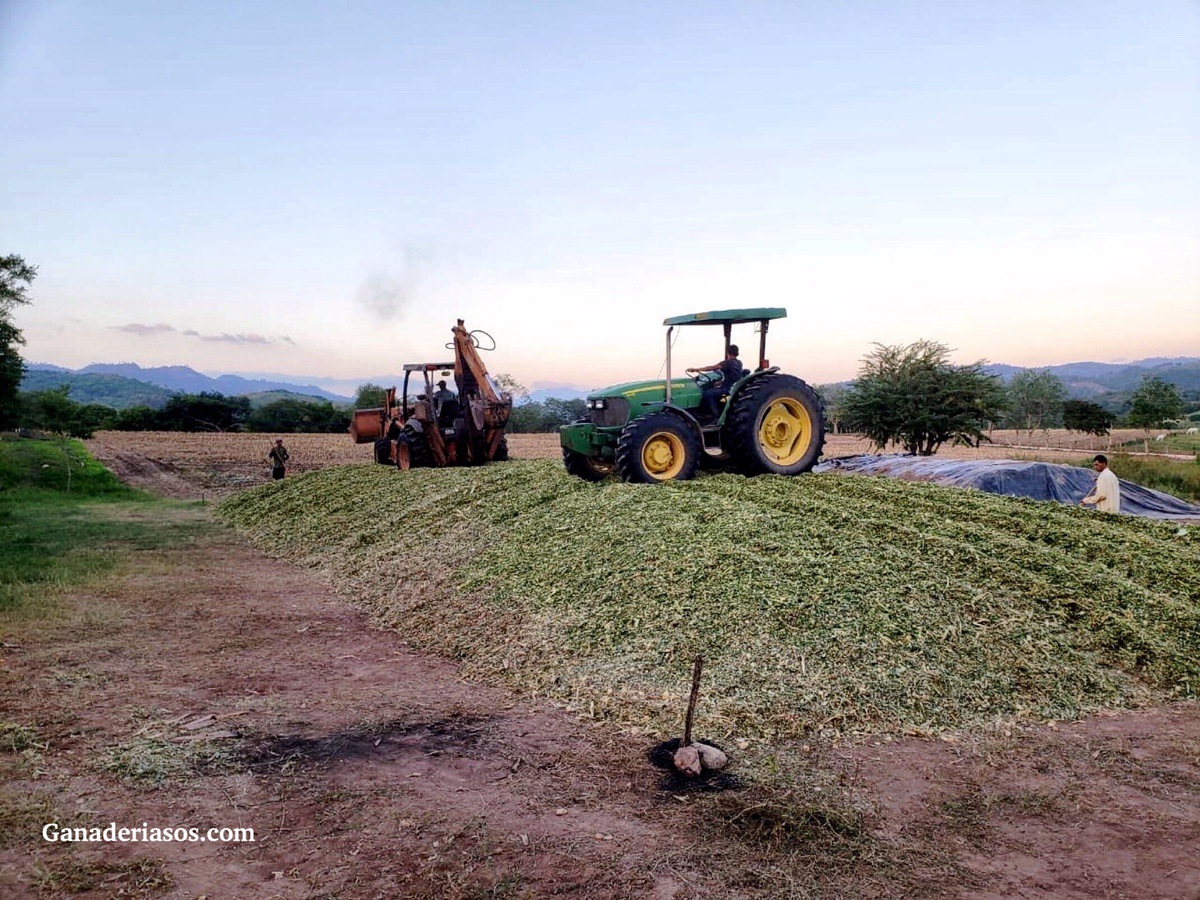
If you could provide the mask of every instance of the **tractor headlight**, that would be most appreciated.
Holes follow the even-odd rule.
[[[587,401],[587,407],[590,409],[594,409],[599,410],[606,409],[608,404],[606,399],[593,399]]]

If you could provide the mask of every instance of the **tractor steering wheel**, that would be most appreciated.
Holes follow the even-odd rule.
[[[702,389],[712,384],[721,377],[719,374],[711,371],[701,371],[691,368],[687,368],[684,373],[689,375],[698,387]]]

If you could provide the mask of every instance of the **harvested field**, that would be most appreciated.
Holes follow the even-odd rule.
[[[290,451],[289,476],[336,466],[371,463],[371,446],[354,444],[347,434],[285,434],[134,432],[99,432],[86,443],[90,452],[127,482],[166,497],[193,499],[222,496],[270,480],[270,470],[266,455],[276,438],[282,438]],[[561,451],[557,435],[508,435],[510,454],[515,458],[561,458]]]
[[[765,748],[776,739],[943,732],[1131,706],[1169,697],[1194,697],[1200,684],[1200,531],[1162,524],[1099,516],[1081,510],[925,485],[829,474],[795,479],[716,476],[649,489],[616,483],[593,486],[570,478],[552,461],[530,461],[482,469],[403,473],[369,467],[335,469],[249,491],[224,501],[220,514],[271,554],[321,569],[415,645],[464,659],[467,672],[558,699],[585,715],[666,737],[677,725],[692,656],[703,652],[707,661],[701,717],[716,735]],[[379,527],[400,512],[408,528]]]
[[[276,437],[282,437],[290,451],[289,474],[300,474],[334,466],[370,463],[370,447],[353,443],[346,434],[250,434],[240,433],[196,434],[161,432],[101,432],[87,442],[90,451],[127,482],[163,496],[185,499],[222,496],[270,480],[266,453]],[[995,444],[976,449],[967,447],[944,447],[938,455],[950,458],[993,458],[1038,459],[1055,462],[1072,462],[1089,453],[1105,449],[1107,441],[1065,432],[1035,433],[1032,441],[1038,448],[1029,448],[1030,437],[1026,432],[994,432]],[[557,434],[509,434],[510,455],[517,459],[561,459],[561,450]],[[872,452],[870,443],[856,435],[829,435],[823,456],[830,457]],[[1129,436],[1119,431],[1114,438],[1114,445]],[[1128,432],[1139,439],[1144,432]]]

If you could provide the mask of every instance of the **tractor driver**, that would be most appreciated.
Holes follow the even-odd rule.
[[[696,373],[718,371],[723,375],[720,381],[703,387],[700,411],[707,421],[714,422],[719,416],[719,400],[728,395],[732,387],[743,375],[744,367],[738,358],[739,348],[731,343],[727,348],[725,359],[719,363],[703,367],[688,369],[687,372]]]
[[[433,403],[434,413],[439,423],[444,427],[449,427],[458,413],[457,395],[447,388],[446,380],[440,380],[437,384],[438,390],[433,393]]]
[[[440,410],[447,400],[457,400],[457,395],[452,391],[447,388],[447,383],[444,379],[437,382],[438,390],[434,393],[433,397],[436,407]]]

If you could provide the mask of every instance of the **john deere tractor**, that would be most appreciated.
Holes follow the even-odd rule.
[[[802,380],[770,366],[766,356],[766,339],[770,322],[787,316],[781,307],[713,311],[667,318],[665,379],[619,384],[590,394],[586,400],[588,417],[559,430],[567,472],[589,481],[599,481],[614,473],[626,481],[644,483],[692,479],[700,468],[731,469],[747,475],[768,474],[794,475],[809,471],[820,458],[825,435],[822,405],[816,393]],[[726,354],[730,346],[733,325],[756,322],[760,336],[757,367],[747,369],[719,404],[716,417],[702,411],[702,391],[722,380],[719,372],[701,371],[682,379],[672,379],[671,337],[676,327],[699,325],[722,327]]]

